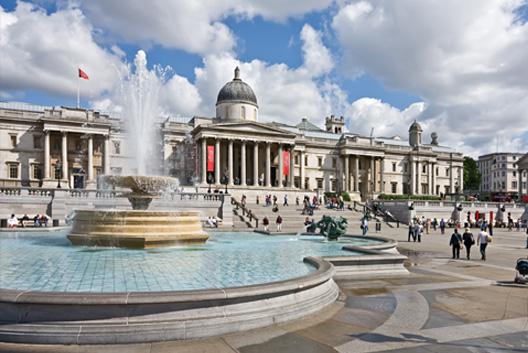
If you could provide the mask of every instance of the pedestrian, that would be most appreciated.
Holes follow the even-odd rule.
[[[366,236],[366,234],[368,230],[367,218],[365,217],[364,217],[361,222],[361,227],[363,235],[364,236]]]
[[[433,227],[433,229],[435,232],[437,228],[437,224],[438,222],[436,218],[434,218],[432,223]]]
[[[487,227],[489,231],[489,235],[492,236],[493,236],[493,226],[491,221]],[[485,228],[484,230],[486,230]]]
[[[440,222],[440,226],[441,234],[445,234],[445,222],[443,218],[442,218]]]
[[[416,237],[419,243],[420,241],[421,243],[421,236],[423,232],[423,225],[418,222],[415,227],[416,229]]]
[[[488,235],[486,231],[482,230],[480,231],[477,237],[477,246],[480,246],[481,260],[486,261],[486,248],[488,244],[492,240],[491,236]]]
[[[285,193],[283,206],[289,206],[288,203],[288,198],[286,194]]]
[[[277,227],[277,231],[280,232],[281,230],[282,219],[280,215],[281,214],[279,214],[276,220]]]
[[[296,199],[296,206],[299,206],[300,204],[299,200],[299,196],[297,196]]]
[[[409,224],[408,241],[409,243],[411,238],[412,237],[415,242],[416,240],[416,238],[414,225],[412,221]]]
[[[471,233],[469,228],[466,228],[464,234],[462,235],[464,244],[466,248],[467,260],[470,260],[470,252],[471,246],[475,244],[475,241],[472,233]]]
[[[256,204],[259,205],[259,197],[257,194],[256,199]]]
[[[456,227],[451,237],[449,245],[452,246],[452,258],[455,259],[459,259],[460,251],[462,243],[462,237],[458,231]]]
[[[268,227],[269,223],[269,219],[266,217],[265,216],[263,220],[262,224],[263,222],[264,231],[269,231]]]

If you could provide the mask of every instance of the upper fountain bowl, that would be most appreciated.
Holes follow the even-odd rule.
[[[169,177],[133,175],[124,176],[120,175],[105,175],[101,177],[102,181],[110,185],[125,188],[129,188],[136,194],[150,195],[162,191],[171,191],[176,190],[179,184],[178,179]]]

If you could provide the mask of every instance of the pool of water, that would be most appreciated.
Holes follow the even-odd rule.
[[[335,256],[356,254],[340,249],[346,245],[369,245],[377,242],[369,239],[345,239],[329,242],[318,236],[302,236],[298,238],[292,235],[270,236],[247,232],[225,232],[213,233],[205,245],[140,250],[109,248],[73,247],[66,237],[68,231],[29,233],[17,232],[0,235],[0,288],[9,289],[63,292],[136,292],[189,290],[231,287],[266,283],[300,277],[316,270],[313,266],[302,261],[305,256]]]

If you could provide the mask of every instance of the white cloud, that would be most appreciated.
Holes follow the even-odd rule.
[[[398,90],[421,96],[427,103],[427,108],[422,115],[422,127],[427,126],[439,133],[442,143],[455,146],[464,152],[482,153],[489,151],[489,141],[501,130],[509,136],[503,139],[506,145],[528,151],[527,141],[517,137],[528,131],[528,119],[525,113],[528,109],[528,72],[525,68],[528,51],[528,25],[518,19],[514,9],[527,4],[526,0],[448,0],[440,1],[406,0],[395,1],[365,0],[344,5],[335,16],[332,24],[345,54],[345,69],[351,77],[366,70],[390,89]]]
[[[79,9],[64,9],[48,15],[45,10],[31,4],[19,2],[13,12],[7,13],[0,7],[0,16],[2,24],[1,48],[0,53],[0,94],[4,97],[9,97],[11,92],[31,90],[42,91],[48,94],[66,97],[70,95],[75,103],[78,72],[77,67],[82,68],[89,76],[91,80],[82,82],[82,92],[84,96],[97,96],[106,89],[111,87],[117,74],[116,67],[122,64],[115,57],[99,47],[92,37],[92,27]]]
[[[82,6],[93,23],[105,29],[107,35],[127,42],[140,44],[145,47],[151,44],[159,44],[165,47],[181,49],[188,52],[202,54],[223,52],[231,50],[236,44],[236,37],[228,27],[222,22],[226,17],[233,16],[241,20],[251,19],[257,16],[262,16],[265,20],[283,21],[292,16],[301,16],[312,11],[321,10],[327,7],[334,0],[302,0],[294,1],[270,0],[266,1],[254,0],[250,1],[228,0],[221,1],[211,0],[178,1],[166,0],[128,0],[125,4],[119,1],[97,0],[81,0]]]

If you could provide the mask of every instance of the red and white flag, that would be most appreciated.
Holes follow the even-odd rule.
[[[79,68],[78,71],[79,69],[79,77],[84,79],[89,80],[89,78],[87,74]]]

